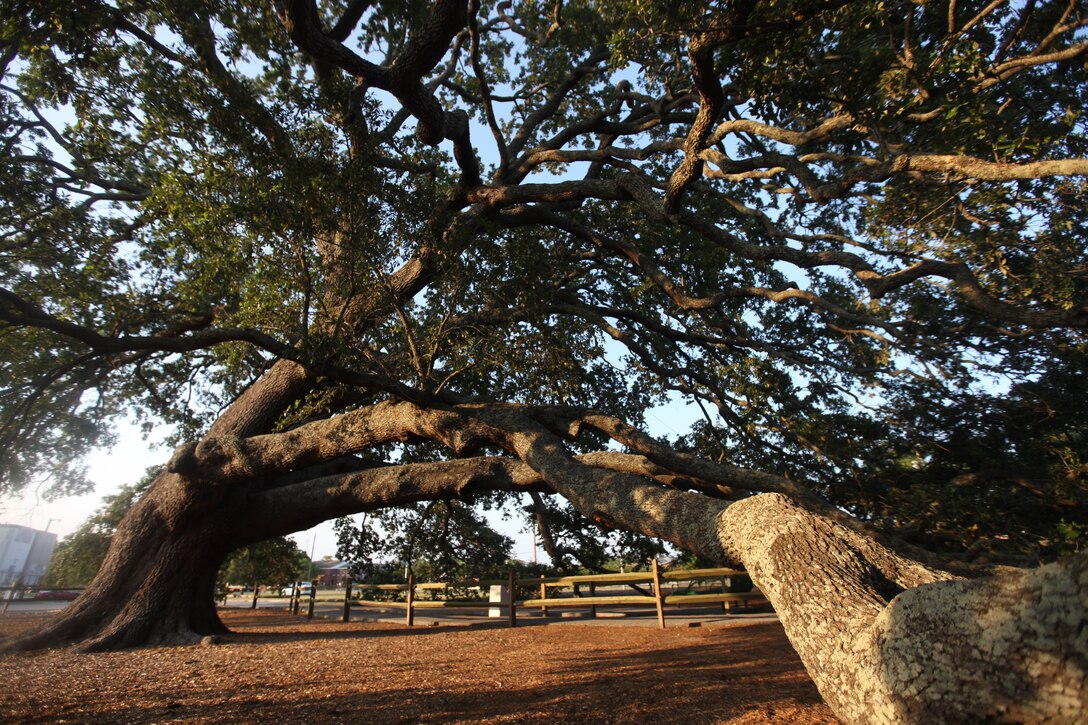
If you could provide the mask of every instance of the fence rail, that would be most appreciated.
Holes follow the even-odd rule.
[[[358,584],[348,581],[343,596],[343,621],[349,621],[351,606],[405,610],[406,624],[413,626],[415,610],[467,609],[504,609],[511,626],[516,626],[517,608],[539,608],[540,613],[546,616],[549,608],[590,608],[592,616],[596,616],[596,606],[656,606],[660,626],[664,629],[664,607],[721,603],[727,612],[737,603],[744,604],[761,595],[747,591],[729,591],[726,582],[740,577],[751,587],[746,572],[725,568],[661,571],[654,561],[651,571],[614,574],[600,574],[518,579],[512,570],[505,580],[469,580],[454,582],[415,582],[411,575],[408,582],[401,584]],[[83,588],[27,586],[14,585],[0,589],[4,613],[11,601],[42,592],[56,592],[58,598],[70,598]],[[506,601],[456,598],[418,599],[415,592],[421,591],[440,596],[473,588],[482,589],[500,585],[505,588]],[[289,611],[299,614],[305,600],[305,616],[312,618],[318,595],[317,582],[311,582],[307,592],[301,581],[294,583],[288,605]],[[710,593],[666,593],[664,583],[692,582],[722,580],[722,591]],[[609,587],[649,583],[653,593],[633,595],[596,594],[597,586]],[[405,601],[378,601],[353,597],[353,591],[356,595],[368,592],[405,592]],[[539,590],[539,597],[518,600],[516,596],[519,587]],[[571,596],[549,596],[549,592],[565,588],[575,590]],[[257,602],[260,588],[254,588],[253,607]],[[582,595],[580,587],[588,586],[589,596]],[[322,601],[341,601],[337,598],[320,597]]]
[[[406,625],[413,626],[415,610],[470,609],[503,609],[512,627],[516,625],[518,608],[539,608],[540,613],[546,616],[550,608],[590,608],[593,617],[598,606],[655,606],[660,627],[665,627],[665,606],[701,605],[719,603],[729,612],[735,604],[746,604],[761,594],[736,590],[752,587],[745,571],[726,568],[661,571],[655,562],[651,571],[623,573],[530,578],[517,578],[513,571],[505,580],[470,580],[455,582],[415,582],[411,575],[408,582],[401,584],[358,584],[348,581],[343,597],[343,621],[349,621],[351,607],[404,609]],[[451,598],[419,599],[415,593],[424,592],[441,597],[455,590],[501,586],[505,588],[505,600]],[[694,593],[667,592],[664,584],[695,583],[719,579],[722,591]],[[648,583],[651,594],[597,594],[597,586],[610,587]],[[366,593],[404,593],[404,600],[379,601],[365,598]],[[301,583],[297,583],[291,598],[290,609],[299,614]],[[517,588],[539,590],[540,597],[517,600]],[[316,582],[309,590],[308,617],[312,617],[316,588]],[[549,596],[549,592],[565,588],[575,590],[571,596]],[[588,586],[589,596],[582,595],[581,586]]]
[[[24,601],[28,599],[27,595],[34,595],[28,598],[35,600],[69,600],[73,599],[86,588],[82,587],[69,587],[43,586],[37,585],[27,586],[14,583],[7,587],[0,588],[0,598],[3,602],[0,614],[6,613],[12,601]],[[39,596],[44,593],[51,596]]]

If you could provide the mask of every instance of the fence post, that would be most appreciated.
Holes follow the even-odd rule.
[[[655,600],[659,625],[661,629],[665,629],[664,616],[664,595],[660,573],[659,565],[655,556],[652,560],[652,567],[653,581]]]
[[[547,600],[547,594],[545,582],[544,583],[545,577],[542,573],[540,577],[541,581],[540,586],[540,600]],[[541,606],[541,617],[548,617],[548,609],[547,605],[542,603]]]
[[[595,592],[596,582],[589,582],[589,592],[590,598],[595,597]],[[590,610],[591,618],[597,618],[597,609],[596,604],[592,604]]]
[[[316,581],[311,581],[307,615],[307,619],[312,619],[313,617],[317,588]]]
[[[253,595],[251,605],[251,609],[255,609],[257,608],[259,592],[259,584],[253,583]]]
[[[342,621],[346,623],[350,621],[350,605],[353,581],[349,577],[346,582],[344,603],[343,608]]]
[[[509,600],[509,621],[510,627],[516,627],[516,583],[517,583],[515,571],[511,569],[508,576]]]
[[[406,619],[406,626],[412,627],[414,623],[414,613],[413,609],[414,603],[414,588],[415,584],[414,579],[414,575],[410,573],[407,580],[407,596]]]
[[[14,598],[18,585],[18,580],[13,580],[8,591],[8,595],[4,599],[4,603],[2,613],[6,613],[11,602]]]

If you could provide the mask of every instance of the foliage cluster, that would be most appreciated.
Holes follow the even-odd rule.
[[[132,484],[124,485],[115,493],[103,496],[102,505],[75,532],[61,539],[54,551],[43,579],[43,585],[51,587],[84,586],[94,578],[105,558],[113,534],[125,514],[154,481],[159,469],[154,466],[140,480]]]

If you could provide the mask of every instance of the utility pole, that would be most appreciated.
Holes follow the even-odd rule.
[[[316,531],[315,531],[312,538],[310,554],[309,555],[309,561],[307,577],[307,581],[312,581],[313,559],[315,549],[316,539]]]

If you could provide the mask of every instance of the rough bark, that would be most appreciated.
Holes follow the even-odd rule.
[[[190,643],[203,635],[225,632],[214,607],[214,588],[219,565],[231,549],[229,528],[223,528],[222,510],[209,517],[218,502],[198,491],[174,474],[163,473],[123,520],[112,540],[108,554],[92,584],[44,630],[6,644],[7,649],[30,649],[78,642],[83,650],[91,651],[152,644]]]
[[[280,360],[263,376],[243,392],[239,397],[215,422],[209,430],[209,436],[224,435],[249,436],[268,431],[283,413],[286,406],[303,395],[313,385],[315,377],[299,365],[288,360]]]
[[[954,579],[904,559],[828,519],[812,514],[779,494],[765,494],[730,505],[719,518],[719,534],[726,553],[741,562],[774,605],[791,640],[826,701],[843,721],[862,723],[927,723],[987,720],[1018,722],[1083,722],[1088,716],[1088,556],[1081,554],[1035,570],[1009,572],[974,580]]]

